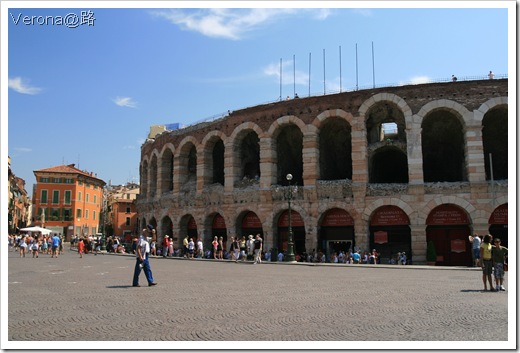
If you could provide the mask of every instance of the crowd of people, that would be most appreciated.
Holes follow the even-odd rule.
[[[28,233],[26,234],[9,234],[9,245],[15,252],[19,252],[19,257],[24,257],[31,254],[33,258],[39,258],[40,253],[41,254],[51,255],[51,258],[58,258],[58,255],[63,254],[63,237],[61,234],[47,235],[43,235],[39,233]]]

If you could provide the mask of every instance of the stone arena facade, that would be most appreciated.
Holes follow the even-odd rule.
[[[291,201],[291,222],[297,254],[319,249],[328,255],[341,250],[358,249],[362,251],[376,249],[381,253],[382,261],[387,261],[398,252],[405,252],[414,264],[426,263],[427,242],[435,244],[438,265],[471,265],[471,249],[467,235],[491,233],[507,246],[508,160],[507,155],[508,79],[498,79],[413,85],[346,92],[336,94],[286,100],[230,112],[226,117],[181,129],[151,134],[141,149],[140,174],[140,194],[136,200],[140,226],[151,224],[156,227],[159,247],[166,234],[180,247],[185,236],[202,237],[205,248],[209,248],[214,236],[222,236],[226,242],[230,237],[261,233],[265,249],[285,250],[287,246],[289,197]],[[294,175],[290,185],[286,178],[287,174]]]

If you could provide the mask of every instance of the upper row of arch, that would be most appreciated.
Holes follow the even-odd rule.
[[[456,113],[461,122],[462,126],[471,125],[480,125],[484,116],[489,110],[495,107],[508,104],[508,97],[498,97],[492,98],[485,102],[476,110],[472,112],[460,103],[447,99],[435,100],[424,105],[417,114],[413,115],[411,109],[404,99],[392,93],[379,93],[366,100],[360,107],[358,111],[362,121],[366,121],[366,114],[370,108],[379,103],[384,102],[390,102],[395,104],[403,113],[407,129],[411,129],[414,127],[420,127],[423,119],[426,115],[438,109],[448,109]],[[332,117],[336,117],[344,119],[352,126],[354,125],[354,117],[351,113],[347,112],[342,109],[331,109],[320,113],[311,124],[306,124],[299,118],[293,115],[284,116],[274,121],[266,133],[256,124],[252,122],[245,122],[235,128],[233,132],[230,136],[231,141],[235,139],[239,133],[246,129],[255,131],[260,139],[265,135],[272,136],[280,126],[291,123],[297,126],[301,130],[304,135],[317,132],[324,121]],[[227,137],[222,131],[212,131],[207,134],[202,141],[203,146],[213,137],[217,137],[225,141]],[[186,143],[190,142],[194,145],[198,145],[197,139],[191,135],[183,138],[178,145],[182,148]],[[167,143],[163,147],[160,153],[161,155],[167,147],[173,152],[175,149],[172,143]],[[158,153],[155,149],[151,154]],[[148,158],[144,156],[144,161]]]

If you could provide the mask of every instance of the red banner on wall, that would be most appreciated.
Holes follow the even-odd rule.
[[[293,210],[291,210],[291,226],[294,227],[304,227],[304,222],[300,214]],[[278,223],[278,227],[288,227],[289,225],[289,215],[288,211],[285,211],[280,217]]]
[[[507,225],[508,223],[508,204],[504,204],[499,206],[494,210],[489,219],[489,224]]]
[[[383,206],[377,209],[373,215],[370,224],[372,226],[378,226],[401,225],[409,225],[410,223],[408,216],[400,207],[394,206],[389,205],[387,206]]]
[[[389,243],[388,242],[388,233],[385,231],[378,231],[374,233],[374,243],[381,244]]]
[[[325,215],[322,222],[321,226],[338,227],[353,226],[354,224],[353,220],[349,213],[344,210],[337,208],[333,208],[335,209],[328,210]]]
[[[426,221],[426,225],[464,225],[469,224],[469,220],[464,210],[457,206],[452,204],[443,204],[433,209],[430,213]]]
[[[466,251],[466,242],[465,240],[457,239],[453,239],[455,240],[451,240],[451,252],[460,253],[462,253]]]
[[[251,211],[247,213],[242,222],[242,227],[243,229],[247,229],[256,228],[254,229],[262,228],[262,225],[259,218],[258,217],[254,212]]]

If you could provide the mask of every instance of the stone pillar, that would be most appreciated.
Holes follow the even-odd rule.
[[[466,171],[468,174],[468,180],[471,182],[486,182],[485,167],[485,158],[489,158],[489,156],[484,156],[484,153],[482,137],[482,126],[467,126],[465,134],[466,144]]]
[[[181,159],[180,155],[175,155],[174,158],[174,170],[176,171],[173,176],[173,192],[174,194],[178,194],[180,190],[181,182],[182,180],[181,175],[185,175],[187,169],[186,165],[181,166],[181,162],[182,158]]]
[[[410,225],[411,233],[412,262],[414,264],[426,264],[426,251],[427,247],[426,230],[426,225]]]
[[[359,248],[362,251],[369,249],[369,236],[370,238],[369,229],[369,223],[363,219],[361,215],[359,217],[355,217],[354,220],[355,243],[355,248]]]
[[[408,168],[409,184],[412,185],[423,184],[424,182],[423,166],[422,149],[422,142],[421,137],[422,130],[419,125],[411,129],[406,129],[407,148]]]
[[[233,142],[229,142],[225,145],[224,160],[224,172],[225,176],[224,191],[225,193],[229,193],[233,192],[234,188],[234,184],[236,180],[241,176],[239,175],[240,169],[240,164],[239,152],[235,150],[235,146]]]
[[[367,147],[366,128],[364,122],[364,117],[360,117],[355,120],[360,121],[353,125],[351,135],[352,139],[351,144],[352,142],[352,180],[355,184],[357,182],[364,183],[368,183],[368,163],[367,159],[368,155],[367,151]]]
[[[304,186],[314,186],[319,176],[318,167],[319,169],[319,146],[318,135],[316,131],[306,132],[303,137],[303,147],[302,151],[303,169],[303,179]]]
[[[276,146],[273,145],[273,139],[269,137],[261,137],[260,140],[260,169],[261,173],[260,182],[260,188],[270,188],[271,186],[276,184],[277,174],[277,159]]]

